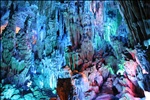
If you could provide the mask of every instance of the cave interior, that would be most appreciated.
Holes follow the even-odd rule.
[[[71,0],[47,0],[41,1],[31,0],[0,0],[0,16],[1,20],[0,27],[0,56],[1,64],[0,77],[1,81],[0,86],[1,95],[0,96],[1,100],[150,100],[150,1],[146,0],[136,0],[138,1],[130,0],[89,0]]]

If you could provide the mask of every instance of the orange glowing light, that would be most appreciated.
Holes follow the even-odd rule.
[[[33,35],[32,38],[33,41],[32,44],[36,44],[37,38],[37,37]]]
[[[8,24],[7,22],[6,24],[5,24],[0,27],[0,33],[1,35],[4,29],[5,29]]]
[[[16,27],[16,31],[15,29],[16,34],[19,32],[20,28],[21,27]]]

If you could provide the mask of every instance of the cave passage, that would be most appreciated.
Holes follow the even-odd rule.
[[[0,96],[1,100],[150,100],[150,12],[149,14],[150,6],[150,2],[145,0],[141,1],[101,0],[83,1],[85,0],[74,0],[70,1],[66,0],[46,0],[42,1],[28,0],[23,1],[11,0],[7,1],[1,0],[0,3],[0,43],[1,73],[0,77],[1,81],[0,85],[1,89],[1,94]]]

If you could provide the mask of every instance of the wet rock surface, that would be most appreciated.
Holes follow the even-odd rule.
[[[149,100],[150,88],[150,68],[149,27],[149,16],[148,9],[150,4],[146,1],[141,1],[135,2],[129,1],[59,1],[1,1],[1,13],[0,11],[1,25],[0,42],[1,52],[0,56],[1,58],[1,93],[0,98],[3,100],[59,100],[126,100]]]

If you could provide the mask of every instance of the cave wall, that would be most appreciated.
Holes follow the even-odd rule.
[[[93,99],[124,98],[122,97],[131,98],[144,98],[145,94],[150,88],[148,79],[149,77],[150,68],[148,51],[149,51],[149,14],[147,10],[149,6],[149,2],[139,2],[115,1],[61,1],[1,1],[1,37],[1,62],[2,98],[5,99],[15,98],[26,99],[46,99],[48,98],[55,99],[60,97],[64,100],[71,98],[83,100],[86,99],[90,100]],[[68,94],[63,94],[59,89],[65,91]],[[118,86],[117,91],[119,92],[115,92],[115,85]],[[65,84],[71,85],[68,89]],[[125,78],[121,79],[120,74]],[[140,14],[136,11],[140,9]],[[71,79],[71,82],[66,82]],[[11,94],[7,95],[8,91]],[[62,82],[58,83],[60,79]],[[61,86],[63,83],[64,87]]]
[[[145,0],[143,1],[119,1],[120,5],[120,10],[121,10],[124,17],[128,25],[130,31],[131,33],[132,38],[133,36],[133,45],[136,45],[138,43],[143,44],[141,45],[149,46],[149,42],[148,42],[150,38],[150,22],[149,24],[150,16],[149,11],[150,7],[149,6],[150,2]]]

